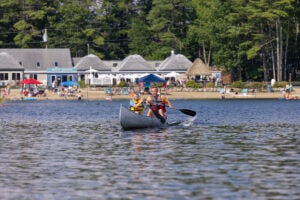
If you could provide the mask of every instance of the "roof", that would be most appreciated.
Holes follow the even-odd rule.
[[[89,70],[90,68],[90,67],[95,70],[100,71],[111,71],[111,68],[106,65],[100,58],[95,55],[91,54],[90,54],[80,59],[80,61],[74,66],[78,69],[76,70]]]
[[[167,58],[158,66],[158,70],[161,71],[184,71],[184,72],[188,70],[188,69],[192,64],[192,62],[183,55],[181,54],[175,54],[177,55],[172,55]]]
[[[142,56],[135,54],[136,55],[131,55],[125,58],[116,69],[116,71],[155,71],[157,70],[146,61],[144,59]]]
[[[12,56],[5,52],[1,52],[0,55],[0,69],[5,70],[3,69],[13,70],[11,69],[18,70],[24,70],[24,69]]]
[[[204,62],[199,58],[197,58],[193,63],[191,67],[190,67],[186,73],[186,74],[190,76],[203,75],[211,75],[211,72],[208,66],[204,64]]]
[[[48,48],[44,49],[0,49],[0,52],[5,52],[12,56],[15,60],[18,63],[24,67],[24,69],[29,71],[32,70],[47,70],[47,68],[59,67],[60,68],[70,68],[72,67],[72,63],[70,54],[70,50],[66,48],[60,49],[61,48],[55,49],[57,48],[53,49]]]

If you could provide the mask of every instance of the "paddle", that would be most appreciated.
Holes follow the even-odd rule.
[[[178,110],[187,115],[191,116],[195,116],[196,114],[196,112],[192,110],[186,109],[178,109],[173,107],[173,109],[174,109]]]
[[[153,110],[151,107],[151,105],[148,105],[149,109],[153,112],[156,118],[159,119],[162,124],[164,124],[166,121],[166,119],[158,113],[158,110]]]
[[[159,119],[162,124],[164,124],[166,121],[166,119],[162,116],[159,114],[157,110],[153,110],[150,105],[149,107],[152,111],[156,117],[157,118]]]

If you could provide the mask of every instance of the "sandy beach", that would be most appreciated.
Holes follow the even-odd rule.
[[[167,95],[170,100],[181,99],[223,99],[220,93],[216,91],[213,92],[209,91],[178,91],[168,90]],[[110,98],[115,99],[130,99],[132,95],[128,94],[114,94],[111,96],[107,95],[104,89],[92,88],[86,88],[81,90],[83,95],[82,99],[87,100],[110,100]],[[278,92],[261,92],[245,94],[240,93],[237,95],[230,93],[225,95],[225,99],[279,99],[283,97],[282,92],[276,91]],[[65,96],[67,97],[60,96],[56,93],[49,91],[48,90],[46,96],[39,96],[35,98],[38,100],[73,100],[77,99],[77,95],[71,96]],[[19,89],[12,89],[10,95],[6,97],[6,100],[22,100],[22,95]],[[292,99],[294,97],[300,98],[300,90],[296,89],[291,95]],[[146,94],[142,97],[147,97],[148,95]]]

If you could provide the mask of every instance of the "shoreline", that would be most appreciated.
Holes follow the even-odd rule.
[[[237,95],[231,93],[225,94],[225,98],[221,97],[223,95],[216,91],[215,92],[207,91],[167,91],[167,97],[171,100],[177,100],[181,99],[186,100],[191,100],[220,99],[283,99],[283,94],[280,92],[261,92],[245,94],[241,93]],[[114,94],[111,96],[107,95],[104,90],[85,89],[81,89],[83,95],[82,100],[111,100],[118,99],[116,100],[127,99],[131,99],[131,95],[123,94]],[[60,96],[56,93],[49,91],[45,97],[44,96],[32,97],[36,100],[77,100],[77,95],[71,96],[66,97]],[[22,100],[22,95],[18,89],[12,89],[10,94],[2,100]],[[300,94],[297,92],[293,92],[291,95],[291,99],[295,98],[300,99]],[[146,94],[141,96],[145,98],[149,95]]]

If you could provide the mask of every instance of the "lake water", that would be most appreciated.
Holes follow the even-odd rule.
[[[183,124],[161,129],[149,129],[125,131],[121,129],[118,118],[120,104],[127,104],[126,100],[107,101],[12,101],[0,106],[0,199],[147,199],[300,199],[300,118],[300,101],[268,100],[193,100],[187,101],[179,100],[173,101],[173,106],[197,111],[197,117],[193,119],[175,109],[167,110],[170,121],[185,120]]]

